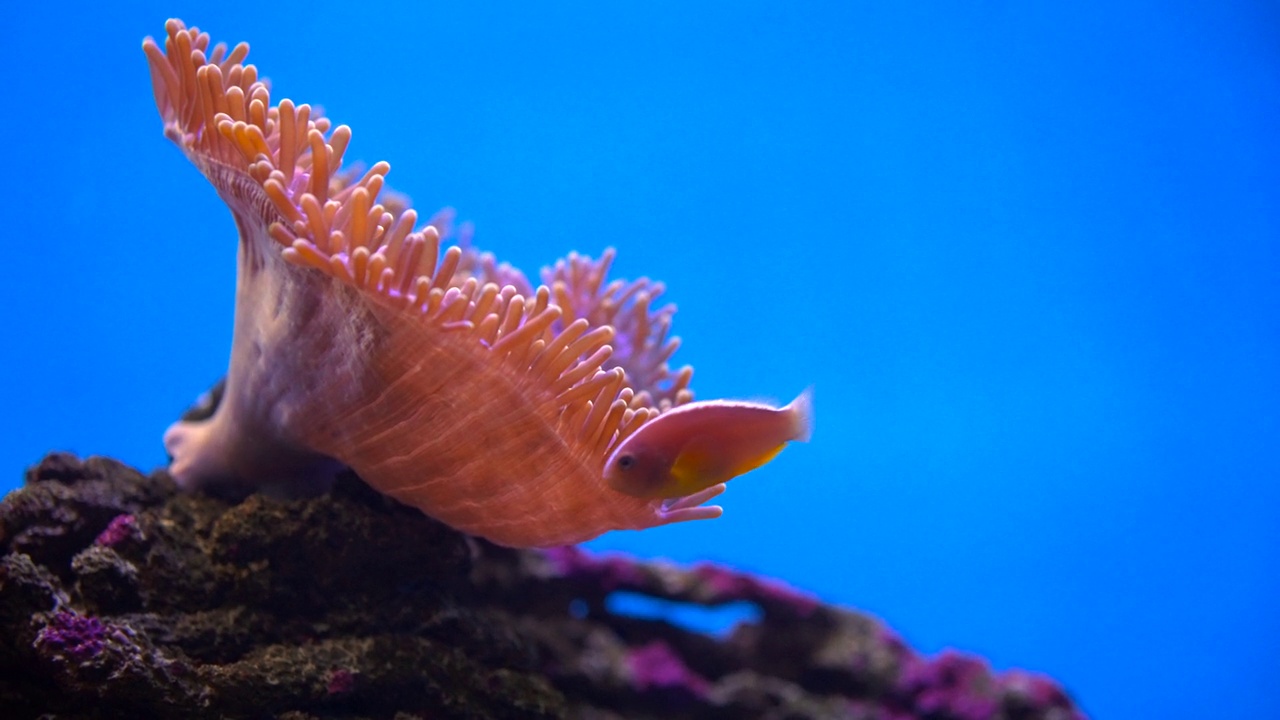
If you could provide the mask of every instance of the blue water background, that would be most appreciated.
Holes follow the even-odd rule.
[[[175,14],[229,42],[247,40],[278,97],[317,103],[356,131],[349,157],[392,162],[391,183],[426,213],[449,204],[477,225],[477,243],[530,270],[571,250],[619,249],[618,271],[666,280],[699,396],[787,399],[813,384],[818,418],[816,437],[730,487],[720,521],[601,538],[591,546],[688,561],[710,559],[769,574],[883,618],[925,652],[954,647],[1060,678],[1095,718],[1279,717],[1280,545],[1280,11],[1266,2],[1003,3],[657,3],[635,3],[126,3],[21,3],[7,9],[0,30],[4,83],[5,359],[0,489],[18,486],[23,468],[52,448],[114,455],[148,469],[162,463],[161,430],[225,369],[231,328],[235,248],[233,221],[205,182],[161,135],[139,42]]]

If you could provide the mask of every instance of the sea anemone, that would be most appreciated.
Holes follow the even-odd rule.
[[[450,214],[439,215],[419,229],[417,213],[383,187],[389,164],[380,161],[361,174],[341,165],[353,133],[346,125],[334,126],[310,105],[272,100],[268,85],[246,60],[248,44],[210,46],[208,35],[170,19],[163,45],[149,38],[143,42],[166,135],[209,180],[231,210],[240,234],[234,340],[223,398],[210,419],[175,423],[164,436],[174,478],[184,487],[242,491],[266,485],[292,492],[322,487],[345,465],[378,490],[461,530],[510,546],[553,546],[583,541],[613,529],[642,529],[681,521],[719,517],[720,507],[702,505],[723,491],[723,483],[675,500],[644,499],[617,492],[602,481],[603,466],[613,450],[660,412],[689,402],[692,368],[669,369],[678,342],[668,336],[673,306],[650,307],[663,287],[648,280],[608,282],[612,250],[597,260],[573,254],[543,274],[544,285],[533,288],[523,274],[470,247],[469,238],[441,250],[452,226]]]

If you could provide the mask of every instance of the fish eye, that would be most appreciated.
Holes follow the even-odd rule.
[[[617,465],[621,470],[625,470],[629,469],[635,465],[635,457],[630,454],[624,454],[618,458]]]

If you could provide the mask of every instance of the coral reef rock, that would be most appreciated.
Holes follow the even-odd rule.
[[[323,496],[291,501],[253,495],[237,503],[178,491],[164,470],[146,476],[112,459],[52,454],[28,471],[26,483],[0,503],[0,717],[9,718],[578,718],[788,718],[1071,720],[1084,716],[1054,681],[1024,672],[992,673],[983,661],[956,653],[921,658],[875,619],[826,604],[776,583],[708,564],[685,569],[662,563],[592,555],[577,548],[520,552],[476,540],[381,496],[348,474]],[[619,611],[614,594],[648,597],[685,606],[748,605],[756,616],[719,636]]]

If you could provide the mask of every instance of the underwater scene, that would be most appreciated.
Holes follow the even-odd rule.
[[[1280,717],[1275,655],[1280,624],[1280,11],[1264,2],[1084,4],[657,3],[132,4],[119,8],[27,4],[6,14],[0,49],[9,68],[7,200],[12,276],[4,285],[10,357],[0,461],[0,716],[20,718],[821,718],[959,720]]]

